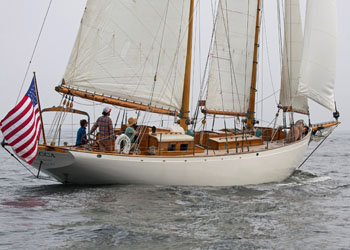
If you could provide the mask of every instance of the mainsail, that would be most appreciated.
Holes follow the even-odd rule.
[[[336,0],[309,0],[307,6],[305,29],[304,47],[301,68],[301,73],[299,87],[299,92],[334,112],[335,111],[334,94],[336,71],[337,37],[337,29]]]
[[[284,40],[282,68],[282,74],[280,96],[280,106],[287,108],[292,108],[293,111],[297,111],[307,113],[308,109],[307,98],[298,92],[300,70],[303,48],[303,38],[300,11],[299,0],[285,0],[284,23]]]
[[[111,0],[88,0],[86,8],[79,31],[64,77],[66,84],[72,87],[142,104],[174,110],[180,110],[181,106],[185,66],[189,10],[189,1],[185,0],[149,0],[137,1],[121,0],[117,1]]]
[[[257,0],[220,0],[218,4],[218,9],[215,27],[215,37],[213,45],[213,52],[208,83],[208,89],[206,105],[206,109],[228,112],[239,113],[246,113],[248,109],[251,83],[254,48],[254,44],[257,8]]]

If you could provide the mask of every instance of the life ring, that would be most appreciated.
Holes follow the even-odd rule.
[[[127,154],[129,153],[131,147],[131,143],[130,139],[127,135],[123,134],[119,136],[118,136],[115,143],[116,150],[118,153],[122,153]],[[121,146],[123,142],[123,148],[121,151]]]

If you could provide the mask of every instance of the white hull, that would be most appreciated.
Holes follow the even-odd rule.
[[[89,184],[140,184],[173,185],[204,186],[226,186],[256,184],[275,182],[281,182],[290,176],[298,166],[302,159],[307,149],[311,133],[310,133],[301,140],[291,144],[274,149],[248,153],[216,156],[161,157],[127,156],[100,154],[74,151],[68,151],[65,153],[59,153],[51,151],[41,151],[32,165],[38,169],[41,160],[43,163],[40,170],[64,183]]]

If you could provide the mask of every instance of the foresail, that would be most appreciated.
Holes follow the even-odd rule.
[[[237,113],[246,113],[248,109],[252,72],[253,59],[257,4],[257,0],[220,0],[218,4],[218,9],[215,27],[215,38],[213,46],[213,52],[209,76],[206,109],[213,110]]]
[[[301,19],[300,11],[299,0],[285,0],[284,23],[284,40],[282,68],[282,74],[280,96],[280,106],[294,110],[294,111],[306,113],[308,112],[308,107],[307,98],[298,92],[300,69],[303,47],[303,39]]]
[[[308,0],[306,17],[305,32],[303,55],[301,67],[301,73],[299,87],[299,92],[334,112],[335,111],[334,96],[334,92],[336,72],[337,35],[337,29],[336,0]]]
[[[64,77],[66,84],[72,87],[142,104],[174,110],[180,110],[181,106],[185,66],[188,27],[189,1],[185,0],[145,0],[141,1],[119,0],[88,0],[86,8],[79,31]]]

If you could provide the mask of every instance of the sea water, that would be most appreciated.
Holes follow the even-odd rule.
[[[224,187],[218,188],[206,187],[150,186],[131,185],[81,186],[63,185],[50,180],[39,180],[35,178],[2,149],[0,149],[0,249],[230,249],[350,249],[350,132],[336,131],[292,177],[282,183],[277,183],[239,187]]]

